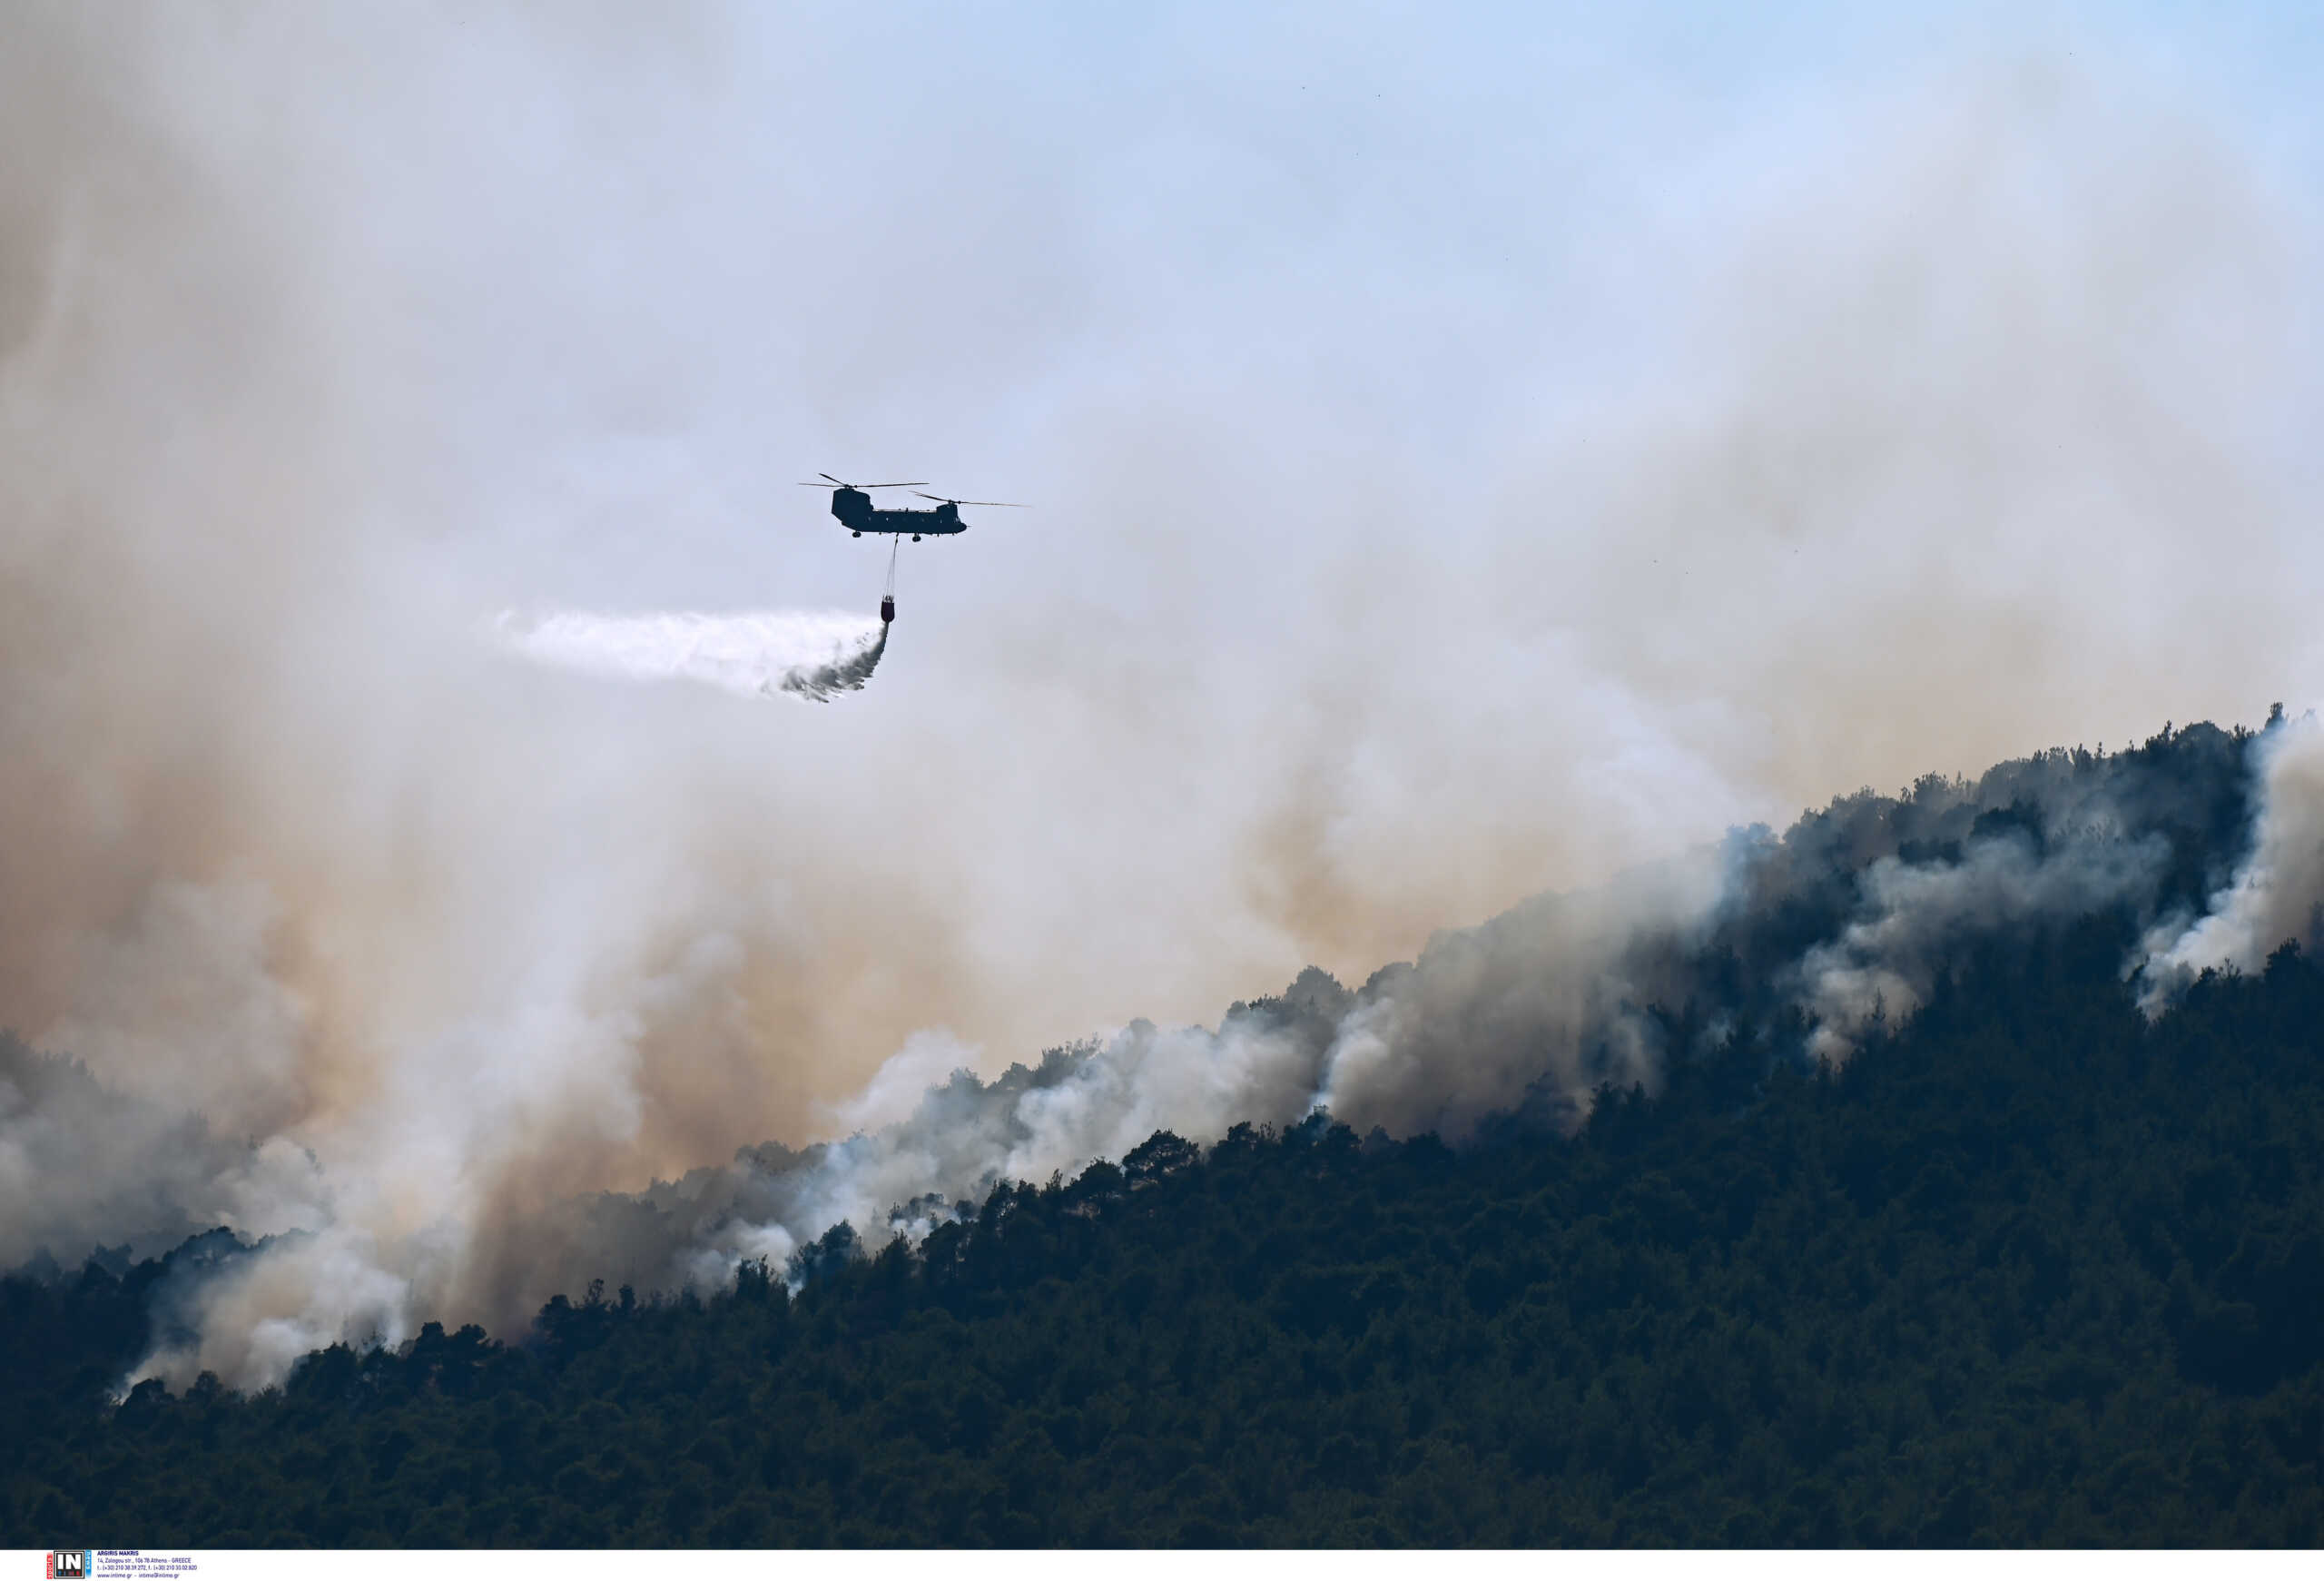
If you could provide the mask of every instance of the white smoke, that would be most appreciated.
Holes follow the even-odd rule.
[[[840,1221],[909,1233],[932,1223],[930,1205],[970,1201],[1001,1180],[1039,1181],[1060,1174],[1069,1177],[1095,1160],[1120,1157],[1160,1130],[1210,1142],[1238,1122],[1279,1123],[1301,1118],[1314,1107],[1320,1063],[1315,1041],[1247,1017],[1230,1016],[1217,1031],[1136,1023],[1072,1053],[1052,1055],[1039,1071],[1019,1070],[987,1085],[962,1070],[940,1085],[924,1088],[909,1116],[822,1150],[813,1163],[783,1184],[780,1219],[753,1224],[745,1218],[720,1236],[742,1243],[782,1237],[803,1243]],[[916,1074],[922,1052],[907,1050],[867,1089],[867,1098]]]
[[[1958,862],[1906,863],[1892,855],[1875,860],[1860,882],[1868,914],[1850,924],[1838,939],[1810,947],[1799,964],[1804,1004],[1817,1023],[1809,1042],[1810,1055],[1838,1062],[1854,1052],[1858,1033],[1877,1015],[1900,1021],[1922,1005],[1949,950],[1974,934],[2085,914],[2117,901],[2148,894],[2170,854],[2169,843],[2157,835],[2125,841],[2104,832],[2065,840],[2058,850],[2039,851],[2030,835],[2014,832],[1969,843]]]
[[[2312,712],[2260,736],[2253,749],[2259,756],[2260,802],[2250,855],[2229,884],[2212,896],[2208,913],[2190,924],[2182,919],[2157,926],[2147,937],[2140,1003],[2149,1015],[2156,1014],[2205,971],[2229,969],[2255,971],[2287,940],[2313,945],[2319,932],[2319,909],[2324,906],[2324,729]]]
[[[418,1331],[414,1280],[395,1269],[429,1268],[427,1244],[382,1249],[369,1232],[350,1225],[333,1225],[315,1233],[294,1234],[269,1242],[255,1255],[228,1260],[191,1288],[173,1291],[198,1316],[199,1334],[172,1336],[137,1372],[182,1382],[207,1369],[242,1388],[281,1379],[304,1355],[337,1343],[396,1346]]]
[[[539,664],[610,677],[645,680],[684,679],[746,697],[787,696],[817,702],[863,686],[884,648],[887,627],[866,618],[836,611],[767,611],[717,615],[678,611],[619,617],[568,610],[531,619],[504,612],[494,633],[507,649]]]

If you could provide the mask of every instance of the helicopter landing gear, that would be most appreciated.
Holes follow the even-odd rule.
[[[860,530],[854,531],[852,536],[859,539],[862,536]]]
[[[912,541],[917,542],[921,541],[921,536],[916,533],[912,535]]]

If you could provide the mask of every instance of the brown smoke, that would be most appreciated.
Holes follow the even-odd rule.
[[[1664,329],[1619,380],[1575,390],[1551,358],[1501,391],[1462,489],[1440,494],[1410,405],[1371,411],[1315,369],[1391,331],[1365,300],[1295,325],[1236,283],[1169,320],[1148,276],[1113,272],[1070,167],[1014,182],[1008,224],[961,212],[814,231],[849,148],[789,144],[749,117],[798,100],[794,133],[856,122],[753,79],[714,18],[633,51],[620,18],[560,25],[487,10],[474,29],[281,8],[114,9],[15,6],[0,36],[0,1018],[128,1094],[274,1152],[235,1181],[238,1228],[331,1230],[244,1295],[328,1338],[360,1315],[518,1316],[562,1274],[547,1204],[681,1171],[771,1136],[803,1141],[914,1033],[945,1026],[991,1066],[1137,1014],[1191,1019],[1321,963],[1348,979],[1534,892],[1579,884],[1847,788],[2199,716],[2243,716],[2314,651],[2315,552],[2253,427],[2293,391],[2301,233],[2235,149],[2091,78],[2006,72],[1945,80],[1707,229],[1629,238]],[[821,599],[845,542],[790,481],[840,457],[726,467],[784,424],[892,463],[923,441],[982,496],[1044,493],[1034,527],[991,525],[905,568],[913,639],[846,708],[778,710],[524,671],[476,640],[481,617],[587,577],[658,607]],[[938,108],[863,134],[891,171],[940,146],[932,191],[1050,148]],[[1261,233],[1265,187],[1241,211],[1191,212],[1138,244],[1193,271],[1217,233]],[[64,1230],[0,1214],[0,1262]],[[780,234],[733,246],[713,222],[764,208]],[[1384,345],[1366,390],[1395,390],[1419,338]],[[1518,1004],[1524,963],[1492,959],[1475,980]],[[1328,235],[1303,255],[1326,277],[1366,260]],[[1157,345],[1223,313],[1204,357]],[[91,1170],[149,1167],[93,1139]],[[1544,938],[1600,924],[1545,912]]]
[[[643,1180],[812,1122],[815,1102],[847,1090],[915,1027],[980,1003],[940,904],[876,846],[839,861],[814,848],[833,826],[741,762],[652,762],[667,736],[606,748],[584,700],[502,674],[461,628],[477,608],[439,609],[410,575],[420,542],[399,526],[429,436],[367,387],[395,352],[377,327],[391,308],[321,222],[350,217],[340,169],[304,144],[319,105],[296,94],[243,104],[231,90],[284,65],[292,43],[220,30],[219,14],[138,18],[64,7],[12,14],[0,91],[0,1016],[122,1088],[202,1115],[229,1136],[291,1136],[356,1169],[381,1228],[411,1230],[445,1213],[445,1185],[470,1195],[492,1289],[493,1227],[571,1191]]]

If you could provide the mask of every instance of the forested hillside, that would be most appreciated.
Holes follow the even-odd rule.
[[[2208,977],[2151,1024],[2121,979],[2129,924],[2103,915],[1961,954],[1909,1021],[1873,1027],[1841,1067],[1767,1058],[1767,1027],[1688,1028],[1673,1010],[1670,1047],[1695,1048],[1658,1096],[1610,1092],[1571,1139],[1511,1124],[1464,1148],[1359,1136],[1320,1119],[1281,1133],[1245,1127],[1206,1151],[1166,1134],[1072,1181],[1001,1186],[966,1220],[864,1259],[842,1227],[788,1270],[754,1270],[714,1299],[560,1298],[511,1343],[433,1327],[400,1351],[313,1355],[281,1390],[239,1398],[205,1381],[176,1398],[149,1382],[114,1410],[105,1393],[147,1343],[159,1264],[0,1284],[6,1418],[34,1428],[0,1439],[0,1527],[10,1544],[2312,1544],[2324,1535],[2324,972],[2288,947],[2257,974]],[[231,1255],[214,1240],[176,1256]]]

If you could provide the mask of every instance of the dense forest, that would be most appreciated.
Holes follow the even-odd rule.
[[[251,1249],[216,1230],[141,1262],[118,1247],[70,1271],[46,1258],[0,1280],[0,1409],[24,1428],[0,1440],[0,1533],[9,1544],[191,1545],[2315,1544],[2324,1511],[2324,967],[2288,944],[2251,973],[2209,973],[2152,1017],[2126,966],[2158,916],[2201,904],[2242,862],[2255,819],[2250,735],[2195,726],[2122,754],[2056,753],[1887,798],[1866,793],[1741,845],[1732,903],[1696,933],[1634,949],[1629,981],[1658,991],[1615,1012],[1625,1038],[1659,1052],[1652,1085],[1605,1083],[1584,1106],[1545,1086],[1446,1141],[1335,1123],[1241,1124],[1207,1147],[1165,1132],[1071,1179],[1005,1182],[931,1213],[923,1240],[840,1224],[791,1260],[713,1292],[583,1289],[550,1300],[521,1335],[428,1327],[401,1347],[321,1350],[262,1393],[121,1381],[187,1319],[183,1293]],[[1228,1018],[1322,1039],[1349,1004],[1450,961],[1521,985],[1535,935],[1523,907],[1349,993],[1318,973]],[[1912,1003],[1850,1025],[1844,1056],[1829,1058],[1798,962],[1884,972]],[[1897,928],[1899,877],[1946,882],[1945,927]],[[1075,1069],[1069,1052],[962,1093],[989,1104]],[[601,1206],[635,1220],[717,1200],[696,1186]],[[736,1195],[782,1185],[746,1158],[730,1174]],[[1447,1037],[1509,1036],[1510,1023],[1477,1017]],[[1992,874],[2014,911],[1972,906]]]
[[[432,1326],[400,1351],[328,1349],[256,1398],[143,1383],[115,1409],[105,1395],[145,1342],[159,1262],[0,1284],[7,1419],[38,1426],[0,1442],[0,1522],[10,1541],[162,1544],[2313,1544],[2324,1531],[2323,970],[2288,947],[2256,975],[2212,977],[2150,1025],[2119,982],[2120,929],[2090,920],[2039,944],[1968,958],[1920,1013],[1835,1071],[1715,1057],[1682,1065],[1659,1097],[1610,1092],[1571,1140],[1509,1131],[1462,1151],[1314,1122],[1278,1133],[1246,1127],[1206,1151],[1165,1134],[1069,1181],[1001,1186],[967,1220],[866,1259],[842,1227],[786,1270],[754,1270],[712,1299],[559,1298],[516,1344]],[[172,1257],[231,1254],[213,1237]]]

